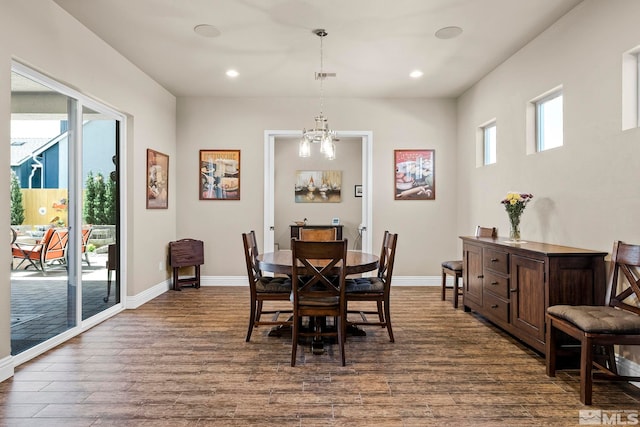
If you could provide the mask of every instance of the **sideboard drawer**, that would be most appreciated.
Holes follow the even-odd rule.
[[[500,273],[507,274],[509,273],[508,253],[484,247],[483,250],[483,266],[486,268]]]
[[[483,292],[483,298],[484,300],[483,305],[486,309],[485,314],[489,316],[493,317],[504,322],[509,322],[509,303],[506,301],[496,296],[490,292]]]
[[[499,296],[504,298],[509,299],[509,278],[488,272],[486,272],[484,278],[483,290],[489,291]]]

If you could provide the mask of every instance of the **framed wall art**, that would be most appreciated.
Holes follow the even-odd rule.
[[[295,184],[295,203],[336,203],[341,202],[341,187],[342,171],[333,170],[317,171],[308,171],[301,170],[296,171]]]
[[[397,200],[435,200],[435,150],[431,149],[421,150],[414,150],[394,150],[394,172],[395,176],[394,197]]]
[[[168,209],[168,193],[169,171],[169,156],[151,149],[147,149],[147,174],[146,209]]]
[[[199,200],[240,200],[240,150],[200,150],[199,155]]]
[[[362,185],[355,185],[354,190],[354,196],[357,197],[362,197],[363,193],[363,190]]]

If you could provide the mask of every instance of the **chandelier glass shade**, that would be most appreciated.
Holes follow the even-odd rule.
[[[323,57],[322,40],[327,34],[324,29],[313,30],[315,34],[320,38],[320,72],[316,74],[316,79],[320,81],[320,114],[315,117],[315,125],[313,129],[303,129],[303,134],[299,146],[299,157],[311,157],[311,144],[320,144],[320,151],[327,159],[331,160],[335,159],[335,154],[336,150],[334,141],[336,136],[335,132],[329,129],[327,118],[323,114],[322,110],[323,104],[323,80],[327,77],[323,70]]]

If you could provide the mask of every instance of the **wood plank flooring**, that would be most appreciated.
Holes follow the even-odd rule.
[[[396,342],[391,344],[384,328],[366,327],[367,337],[349,337],[346,344],[347,367],[339,366],[337,346],[330,346],[324,355],[312,355],[308,347],[299,346],[298,366],[290,368],[290,337],[268,337],[269,328],[257,328],[248,344],[244,341],[248,316],[248,288],[236,287],[203,287],[199,289],[186,288],[179,292],[169,291],[136,310],[128,310],[17,369],[14,377],[0,384],[0,426],[447,426],[547,426],[579,425],[579,410],[640,411],[640,390],[627,384],[595,382],[593,407],[579,404],[577,372],[562,372],[555,379],[545,376],[544,358],[474,314],[453,309],[451,301],[440,302],[439,287],[396,287],[392,293],[392,317]]]

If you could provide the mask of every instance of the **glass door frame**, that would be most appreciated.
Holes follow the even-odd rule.
[[[108,116],[116,122],[116,141],[118,200],[118,219],[116,227],[116,237],[119,249],[116,276],[120,290],[119,302],[94,316],[82,321],[82,286],[75,286],[75,306],[75,319],[68,319],[75,326],[35,347],[13,356],[13,365],[17,366],[58,345],[123,310],[126,305],[126,265],[122,260],[126,259],[126,246],[124,238],[126,234],[126,187],[123,183],[122,171],[126,170],[126,157],[119,154],[125,153],[127,125],[126,115],[87,96],[13,59],[10,70],[68,97],[69,149],[68,213],[69,237],[69,260],[68,283],[77,283],[82,276],[81,245],[82,216],[83,212],[82,193],[83,186],[82,177],[82,156],[83,108],[87,108]]]

